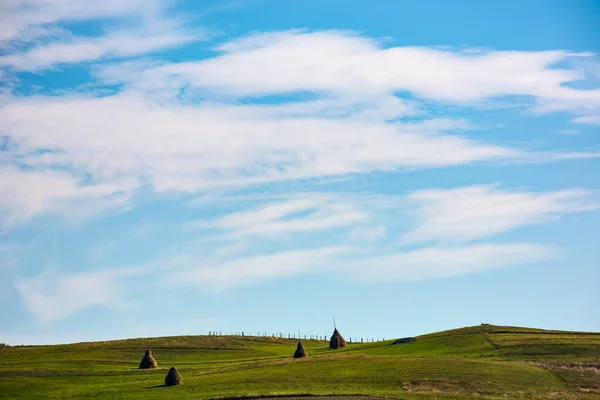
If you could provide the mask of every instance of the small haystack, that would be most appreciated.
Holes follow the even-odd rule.
[[[142,359],[139,367],[140,369],[144,369],[157,368],[158,366],[156,360],[154,359],[150,350],[146,350],[143,359]]]
[[[303,342],[298,342],[297,348],[295,352],[293,357],[296,358],[303,358],[308,356],[308,355],[302,343]]]
[[[330,340],[330,346],[328,346],[332,349],[337,349],[342,348],[346,346],[346,342],[345,340],[340,333],[336,328],[333,333]]]
[[[172,386],[179,385],[182,383],[182,379],[180,374],[177,369],[173,366],[169,371],[166,377],[165,378],[165,386]]]

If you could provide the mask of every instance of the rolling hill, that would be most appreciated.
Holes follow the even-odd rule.
[[[405,399],[600,399],[600,333],[570,332],[486,325],[481,325],[419,336],[411,343],[393,344],[393,340],[372,343],[350,344],[341,350],[330,350],[326,341],[309,340],[303,342],[310,357],[297,360],[292,358],[298,340],[266,337],[212,336],[186,336],[134,339],[47,346],[23,346],[0,348],[0,399],[57,399],[70,398],[105,399],[197,399],[270,396],[330,395],[358,395]],[[184,384],[175,388],[161,386],[174,354]],[[154,370],[139,370],[138,366],[146,348],[150,348],[160,367]]]

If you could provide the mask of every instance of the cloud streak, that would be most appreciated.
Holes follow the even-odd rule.
[[[158,191],[194,192],[216,187],[239,186],[270,182],[341,175],[402,168],[431,168],[518,157],[520,152],[504,147],[482,143],[442,131],[458,129],[455,120],[436,121],[435,128],[424,123],[388,122],[360,116],[352,117],[352,108],[347,109],[351,114],[332,118],[318,116],[319,110],[305,116],[284,116],[281,109],[288,106],[263,106],[202,105],[188,106],[155,104],[130,93],[100,98],[70,96],[63,98],[33,97],[26,99],[15,99],[0,106],[0,116],[4,129],[18,146],[12,152],[23,164],[39,168],[60,168],[90,175],[100,180],[123,178],[146,181]],[[39,154],[36,149],[53,149],[52,153]]]
[[[560,61],[575,57],[589,57],[589,54],[575,54],[562,51],[541,51],[537,52],[509,51],[462,52],[422,47],[399,47],[383,48],[378,41],[349,32],[339,31],[285,31],[251,35],[222,44],[216,48],[222,54],[212,59],[165,65],[147,71],[142,79],[156,82],[171,77],[183,78],[191,86],[241,96],[256,96],[306,91],[328,93],[372,95],[408,91],[422,98],[447,102],[468,104],[490,98],[506,96],[529,96],[538,101],[539,110],[600,108],[600,90],[578,90],[563,85],[581,78],[580,71],[552,67]]]
[[[108,0],[86,4],[76,0],[17,0],[4,2],[0,6],[0,38],[4,43],[25,38],[32,39],[52,32],[53,25],[60,22],[93,21],[107,18],[111,19],[115,18],[122,19],[131,18],[136,15],[145,14],[155,14],[163,8],[165,2],[158,0],[134,0],[125,2],[116,0]]]
[[[120,291],[118,281],[124,278],[140,274],[142,270],[135,268],[127,268],[118,270],[104,270],[86,273],[60,274],[55,271],[46,270],[38,276],[18,279],[15,283],[16,288],[31,313],[42,322],[50,322],[60,320],[84,309],[95,306],[107,306],[117,304],[120,299]]]
[[[416,191],[410,194],[407,199],[417,207],[416,214],[418,220],[416,228],[402,236],[404,243],[416,243],[432,241],[457,242],[466,242],[477,239],[488,237],[524,226],[542,223],[548,220],[557,218],[566,213],[588,211],[598,209],[600,205],[589,198],[591,193],[585,190],[567,190],[543,193],[503,190],[497,185],[490,185]]]
[[[0,57],[0,66],[16,71],[38,71],[67,64],[73,64],[104,59],[115,59],[146,54],[208,38],[206,32],[197,28],[193,30],[185,27],[183,19],[168,15],[169,2],[160,0],[121,2],[109,0],[99,4],[82,6],[82,2],[69,0],[34,0],[8,3],[0,5],[0,26],[0,47],[5,47],[5,54]],[[63,27],[64,22],[79,22],[81,21],[102,23],[103,29],[101,33],[93,36],[79,35]]]
[[[138,185],[135,181],[118,180],[107,183],[83,184],[81,178],[76,178],[67,173],[56,171],[26,171],[10,167],[0,167],[0,199],[0,227],[10,227],[29,220],[40,214],[49,213],[60,214],[73,218],[81,217],[104,210],[124,208],[130,205],[131,195]]]
[[[169,278],[172,282],[183,284],[193,284],[201,287],[205,290],[218,292],[238,286],[242,286],[277,279],[281,279],[308,273],[313,273],[324,270],[329,263],[333,261],[335,256],[346,253],[351,249],[344,247],[326,247],[313,249],[299,250],[241,258],[214,265],[177,272]]]
[[[525,243],[510,243],[508,244],[483,244],[459,246],[440,246],[428,247],[416,250],[366,258],[340,265],[341,268],[348,269],[354,277],[366,282],[402,282],[431,279],[445,278],[483,272],[496,269],[546,261],[553,258],[557,255],[556,250],[544,245]]]
[[[365,255],[369,248],[328,247],[298,250],[239,258],[209,266],[185,269],[174,274],[170,279],[175,283],[197,286],[207,292],[218,292],[244,286],[303,275],[335,276],[335,279],[354,279],[365,283],[398,282],[446,278],[483,272],[496,269],[546,261],[555,257],[557,251],[544,245],[525,243],[510,243],[508,244],[486,244],[459,246],[435,246],[416,250],[373,255]]]
[[[174,47],[202,39],[204,37],[183,33],[149,33],[145,35],[141,32],[123,31],[96,38],[80,39],[52,43],[47,45],[36,47],[28,51],[0,56],[0,66],[8,67],[20,71],[36,71],[52,67],[57,65],[72,64],[98,60],[106,58],[119,58],[142,55],[164,49]]]
[[[415,191],[404,196],[382,196],[327,194],[301,196],[297,195],[258,207],[227,214],[214,220],[194,220],[195,228],[216,229],[216,235],[229,234],[223,239],[238,244],[241,235],[256,235],[268,243],[292,233],[298,238],[300,233],[327,231],[328,243],[335,247],[319,248],[305,248],[282,252],[249,256],[240,255],[227,259],[227,254],[222,254],[211,263],[201,262],[195,266],[194,258],[185,265],[178,265],[177,282],[197,285],[208,291],[215,287],[219,291],[239,286],[251,285],[286,277],[306,275],[334,275],[339,279],[352,279],[364,282],[400,282],[451,277],[546,261],[554,258],[561,252],[553,247],[535,243],[468,243],[527,226],[551,221],[566,213],[592,211],[600,207],[586,190],[566,190],[550,192],[533,192],[503,188],[498,185],[488,185]],[[411,212],[411,207],[416,207],[417,227],[399,235],[398,230]],[[315,214],[328,221],[331,216],[327,214],[332,203],[342,211],[337,225],[321,224]],[[358,219],[342,218],[347,210],[354,210],[362,216]],[[425,247],[408,250],[406,244],[418,244]],[[348,248],[349,239],[354,244]]]
[[[297,233],[330,230],[336,228],[342,228],[362,223],[368,223],[370,219],[367,213],[354,207],[350,204],[341,203],[339,197],[323,195],[324,196],[298,196],[287,201],[270,203],[252,210],[229,214],[213,221],[197,220],[185,224],[183,229],[213,228],[227,231],[231,237],[254,235],[263,236],[274,236]]]
[[[60,96],[0,96],[0,130],[14,144],[0,155],[11,165],[21,165],[54,179],[56,169],[64,172],[66,178],[75,181],[83,175],[95,182],[119,186],[123,180],[161,192],[195,193],[217,188],[229,188],[303,179],[344,176],[380,171],[392,171],[447,167],[482,162],[529,159],[530,153],[470,138],[466,133],[477,128],[464,119],[428,118],[419,100],[403,100],[394,94],[403,90],[421,98],[446,103],[470,104],[501,96],[528,96],[540,107],[570,104],[568,109],[577,110],[580,104],[600,105],[600,90],[579,90],[564,85],[580,77],[577,71],[557,68],[552,64],[567,58],[586,56],[562,51],[532,52],[464,52],[418,47],[384,47],[380,42],[351,32],[335,31],[287,31],[245,36],[216,46],[217,53],[213,58],[179,63],[136,60],[93,67],[95,83],[125,84],[119,93],[101,96],[64,93]],[[16,68],[30,69],[43,68],[63,62],[80,62],[106,57],[136,56],[192,39],[179,20],[165,17],[166,5],[158,1],[143,14],[136,32],[118,30],[99,37],[53,41],[25,52],[5,55],[4,62]],[[24,22],[20,25],[44,27],[56,20],[84,20],[103,17],[124,18],[138,11],[141,3],[125,6],[110,2],[97,9],[84,10],[73,5],[69,15],[58,2],[32,2],[14,10],[24,20],[29,18],[25,9],[53,8],[46,20]],[[253,103],[254,97],[306,93],[312,95],[266,104]],[[590,151],[552,155],[550,161],[595,157]],[[79,183],[69,192],[74,197],[85,188]],[[285,229],[272,225],[263,229]],[[137,188],[132,184],[130,198]]]

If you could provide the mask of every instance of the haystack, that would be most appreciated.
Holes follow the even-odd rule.
[[[346,342],[345,340],[340,333],[336,328],[333,333],[330,340],[330,346],[328,346],[332,349],[338,349],[346,346]]]
[[[297,348],[295,352],[293,357],[296,358],[303,358],[308,356],[308,355],[302,343],[303,342],[298,342]]]
[[[150,350],[146,350],[144,356],[141,361],[139,368],[141,369],[145,369],[156,368],[158,367],[156,360],[154,359]]]
[[[166,377],[165,378],[165,386],[171,386],[180,385],[182,381],[181,375],[180,374],[177,369],[173,366],[169,371]]]

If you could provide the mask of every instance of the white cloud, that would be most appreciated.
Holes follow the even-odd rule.
[[[0,3],[0,41],[18,40],[24,36],[30,39],[36,36],[47,34],[47,25],[65,21],[69,22],[101,19],[102,18],[130,18],[136,15],[157,13],[163,7],[164,1],[156,0],[132,0],[128,1],[114,0],[107,0],[95,2],[86,2],[78,0],[8,0]]]
[[[429,247],[412,251],[386,255],[380,255],[338,264],[339,271],[345,271],[363,281],[380,282],[409,281],[450,277],[476,273],[495,269],[545,261],[556,256],[556,251],[549,247],[537,244],[518,243],[514,244],[484,244],[448,247],[442,246]]]
[[[510,244],[487,244],[447,247],[443,246],[429,247],[412,251],[382,254],[371,248],[330,247],[299,250],[239,258],[220,263],[180,270],[169,278],[175,283],[198,286],[204,290],[217,292],[242,286],[259,284],[265,282],[294,276],[307,275],[334,276],[338,279],[353,279],[363,282],[398,282],[452,277],[548,260],[556,256],[557,252],[553,249],[544,245],[521,243]]]
[[[216,227],[234,232],[261,234],[262,245],[269,245],[270,235],[303,231],[293,229],[302,225],[294,220],[311,219],[310,210],[327,209],[328,204],[350,206],[364,214],[364,218],[338,226],[348,231],[348,237],[327,235],[328,241],[334,247],[310,248],[252,256],[220,254],[211,259],[211,251],[203,252],[203,262],[192,256],[179,261],[174,282],[197,285],[208,291],[219,291],[292,276],[311,275],[333,275],[339,278],[355,279],[361,282],[392,282],[442,278],[477,273],[489,270],[546,261],[555,257],[559,252],[552,247],[529,243],[498,243],[456,244],[512,230],[525,225],[543,222],[569,212],[593,210],[599,207],[589,200],[587,191],[570,190],[542,193],[502,190],[497,186],[474,186],[452,189],[426,190],[410,193],[404,198],[397,196],[342,195],[337,194],[294,196],[287,199],[227,215],[212,221],[201,221],[203,228]],[[424,247],[413,250],[400,251],[391,237],[405,218],[407,201],[418,206],[419,226],[402,237],[405,242],[420,242],[438,240],[451,243]],[[363,241],[358,246],[347,247],[347,238]],[[316,224],[310,227],[315,231],[329,229],[327,225]],[[228,237],[233,246],[240,241],[238,237]],[[187,249],[179,248],[177,254],[185,254]]]
[[[212,221],[200,220],[190,222],[184,225],[184,229],[207,228],[215,228],[228,231],[233,236],[256,235],[263,235],[267,236],[294,233],[328,230],[335,228],[349,227],[359,223],[369,222],[369,215],[351,204],[340,203],[339,198],[325,195],[323,196],[297,196],[286,201],[272,203],[247,211],[232,213]]]
[[[4,38],[4,45],[8,50],[0,58],[0,66],[23,71],[34,71],[49,68],[57,65],[77,63],[101,59],[135,56],[177,46],[206,38],[206,33],[202,30],[185,28],[183,19],[167,15],[169,2],[161,0],[117,2],[111,0],[94,5],[71,0],[37,1],[11,3],[0,5],[0,15],[4,14],[0,23],[4,25],[0,32],[0,46]],[[97,36],[77,35],[67,30],[51,24],[73,21],[89,21],[99,20],[111,27]]]
[[[351,249],[344,247],[327,247],[318,249],[300,250],[235,259],[216,265],[189,269],[172,274],[169,279],[174,282],[197,285],[208,291],[220,291],[238,286],[253,284],[266,281],[321,271],[327,268],[336,255],[347,253]]]
[[[85,273],[77,273],[62,275],[50,270],[46,270],[37,277],[21,278],[16,281],[15,285],[27,308],[35,317],[44,322],[50,322],[63,319],[81,310],[94,306],[105,306],[119,303],[120,297],[120,292],[118,284],[119,279],[141,273],[140,269],[134,268],[127,268],[119,270],[107,270]]]
[[[423,190],[411,193],[407,199],[418,207],[416,214],[418,218],[417,227],[401,237],[405,243],[412,243],[439,240],[450,242],[464,242],[501,233],[526,225],[540,223],[565,213],[598,209],[598,204],[589,200],[590,192],[583,190],[566,190],[546,193],[526,192],[504,190],[493,186],[475,186],[446,189]]]
[[[226,43],[218,47],[221,55],[212,59],[159,66],[147,72],[139,79],[148,82],[171,82],[175,79],[195,87],[241,96],[297,92],[301,91],[369,95],[408,91],[420,97],[442,101],[469,103],[500,96],[532,96],[540,102],[538,110],[577,109],[600,109],[600,90],[579,90],[563,85],[583,77],[579,70],[555,68],[552,64],[574,57],[588,57],[590,54],[574,54],[563,51],[493,51],[472,53],[421,47],[400,47],[384,48],[376,41],[350,32],[330,31],[304,32],[300,30],[253,35]]]
[[[12,99],[0,107],[0,118],[3,128],[17,144],[22,163],[38,166],[59,166],[88,174],[102,180],[122,176],[133,179],[145,179],[159,191],[170,190],[192,192],[211,187],[241,185],[305,178],[311,178],[407,167],[431,168],[475,162],[518,157],[519,152],[503,147],[481,143],[441,131],[458,129],[455,120],[437,120],[434,127],[427,124],[394,122],[353,114],[353,108],[348,106],[348,114],[340,117],[300,116],[285,116],[287,106],[202,105],[190,106],[152,103],[131,93],[101,98],[77,97]],[[43,155],[32,154],[39,148],[57,150]]]
[[[0,226],[11,226],[29,220],[37,215],[44,213],[58,213],[74,217],[82,217],[88,214],[112,208],[120,208],[128,206],[132,191],[137,187],[136,181],[114,180],[109,183],[83,184],[81,180],[63,172],[47,170],[43,171],[27,171],[9,167],[0,167],[0,214]]]
[[[316,199],[307,199],[295,199],[284,202],[272,203],[257,209],[238,213],[230,214],[215,221],[212,226],[223,228],[244,228],[271,222],[279,219],[296,212],[310,210],[318,206],[320,202]]]
[[[596,124],[600,125],[600,115],[592,115],[588,116],[583,116],[574,118],[570,121],[577,123]]]
[[[553,158],[557,160],[564,160],[587,159],[591,159],[600,158],[600,152],[567,152],[563,153],[557,153],[553,155]]]
[[[564,52],[460,52],[427,48],[395,47],[385,49],[376,41],[343,31],[307,32],[292,31],[253,36],[225,43],[218,48],[221,53],[210,59],[181,63],[160,63],[136,60],[95,70],[101,82],[127,82],[125,92],[103,97],[74,95],[17,97],[9,95],[0,96],[0,130],[16,145],[1,156],[39,170],[59,168],[107,185],[123,180],[148,183],[155,191],[197,192],[210,189],[311,178],[337,177],[374,171],[442,167],[488,161],[527,158],[525,152],[469,139],[463,132],[477,128],[463,119],[433,118],[408,123],[403,117],[426,116],[417,101],[402,100],[392,94],[399,90],[434,100],[465,103],[506,95],[532,96],[541,102],[567,102],[595,104],[600,91],[572,89],[563,84],[579,77],[576,71],[550,67],[554,62],[575,56]],[[109,54],[137,54],[163,44],[154,40],[159,36],[172,37],[169,22],[160,19],[164,7],[161,2],[149,15],[164,24],[141,39],[142,46],[110,35],[94,39],[72,39],[89,50],[84,51],[63,42],[47,44],[56,48],[33,48],[28,59],[23,53],[14,59],[25,67],[94,58]],[[241,95],[258,95],[310,91],[317,98],[265,105],[227,102]],[[125,15],[132,9],[109,4],[96,15]],[[583,158],[583,152],[549,157],[553,160]],[[72,18],[89,18],[86,13]],[[165,45],[175,44],[168,39]]]
[[[189,34],[175,32],[165,33],[149,33],[145,35],[141,32],[129,32],[125,31],[94,38],[78,38],[67,41],[55,42],[23,52],[0,56],[0,66],[10,67],[22,71],[33,71],[63,64],[72,64],[110,57],[115,58],[140,55],[167,48],[173,47],[201,39],[202,37]]]

